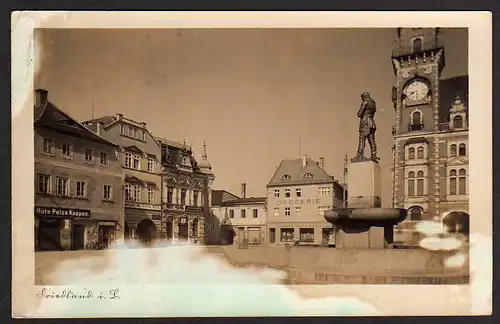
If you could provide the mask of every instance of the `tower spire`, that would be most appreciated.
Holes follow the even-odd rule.
[[[206,143],[206,141],[204,141],[203,148],[203,153],[202,157],[203,159],[207,159]]]

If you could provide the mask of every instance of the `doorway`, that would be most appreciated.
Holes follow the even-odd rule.
[[[183,240],[187,240],[188,238],[188,225],[187,218],[185,217],[181,217],[179,220],[179,239]]]
[[[72,229],[72,249],[75,250],[80,250],[85,248],[85,226],[83,225],[74,225]]]
[[[114,232],[115,228],[112,226],[102,226],[102,224],[99,228],[99,244],[101,249],[107,249],[111,248],[114,236]]]
[[[38,235],[38,244],[39,250],[44,251],[56,251],[63,250],[61,243],[61,229],[63,226],[63,220],[59,219],[40,218],[39,222]]]
[[[171,241],[173,237],[173,224],[171,220],[168,220],[166,224],[166,235],[167,241]]]
[[[149,219],[142,219],[137,226],[137,236],[140,242],[147,246],[151,246],[154,241],[156,238],[156,227],[153,222]]]

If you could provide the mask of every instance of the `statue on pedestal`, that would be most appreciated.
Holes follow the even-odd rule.
[[[360,109],[358,111],[357,115],[360,120],[359,129],[359,140],[357,154],[354,158],[351,159],[351,162],[359,162],[372,160],[377,164],[379,159],[377,156],[377,152],[375,139],[376,125],[374,120],[374,116],[376,111],[376,105],[375,101],[371,98],[369,92],[364,92],[361,96],[362,101]],[[364,153],[365,143],[367,139],[370,146],[371,154],[371,158],[365,158]]]

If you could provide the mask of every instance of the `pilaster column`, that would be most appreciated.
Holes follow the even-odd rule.
[[[434,146],[433,150],[434,170],[434,197],[435,216],[439,217],[440,215],[440,173],[439,166],[440,162],[439,153],[439,137],[436,135],[433,142]],[[432,203],[430,200],[428,204]],[[431,170],[428,171],[431,172]]]
[[[173,242],[177,241],[179,238],[179,218],[174,216],[173,219]]]
[[[188,218],[188,242],[192,242],[193,232],[193,220],[192,218]]]
[[[204,218],[200,218],[198,222],[198,227],[199,227],[198,231],[199,235],[199,240],[200,244],[204,245],[206,240],[205,239],[205,220]]]

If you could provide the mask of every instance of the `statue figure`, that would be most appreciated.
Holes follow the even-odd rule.
[[[359,131],[359,140],[357,154],[354,158],[351,159],[351,162],[357,162],[370,160],[364,157],[364,154],[365,143],[367,139],[370,146],[371,154],[371,160],[377,163],[379,159],[377,156],[375,137],[376,127],[374,117],[376,110],[376,105],[375,101],[371,98],[369,92],[364,92],[361,96],[362,101],[361,106],[357,114],[358,118],[360,118]]]

